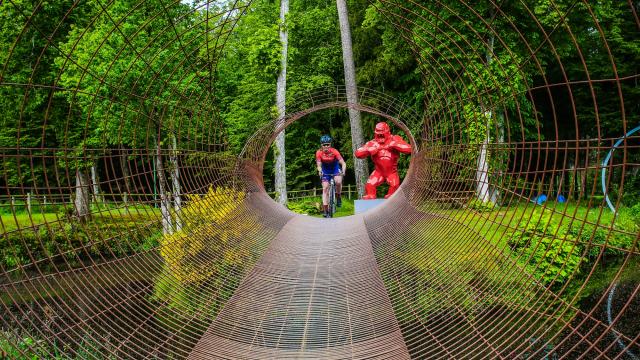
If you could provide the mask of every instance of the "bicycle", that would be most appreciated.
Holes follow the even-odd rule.
[[[336,187],[334,179],[334,176],[339,175],[341,174],[327,174],[330,178],[328,192],[329,190],[328,208],[329,212],[328,215],[332,218],[336,212]],[[321,178],[322,180],[322,176],[321,174]]]
[[[334,215],[336,211],[336,190],[334,178],[332,175],[330,180],[329,187],[329,199],[328,203],[329,207],[329,217],[333,218]]]

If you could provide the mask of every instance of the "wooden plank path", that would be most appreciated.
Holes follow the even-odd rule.
[[[363,358],[410,358],[379,271],[362,216],[354,216],[347,218],[325,219],[296,215],[285,225],[266,251],[264,255],[242,282],[232,297],[192,350],[189,359],[211,359],[320,358],[324,359]]]

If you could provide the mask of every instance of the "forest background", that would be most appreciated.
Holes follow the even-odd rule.
[[[249,136],[274,117],[276,80],[280,67],[279,2],[259,0],[241,8],[243,13],[225,13],[225,3],[206,6],[153,0],[141,4],[130,0],[118,0],[106,9],[98,2],[42,2],[21,0],[2,5],[0,16],[0,59],[4,84],[55,84],[61,91],[38,87],[0,86],[0,147],[10,149],[37,149],[43,147],[82,151],[93,148],[108,149],[130,160],[137,156],[128,149],[160,146],[169,149],[175,140],[183,148],[215,149],[218,153],[238,154]],[[482,131],[469,126],[456,128],[448,113],[469,120],[478,106],[477,94],[485,90],[499,108],[495,128],[504,127],[502,135],[492,133],[492,142],[501,138],[506,124],[508,141],[617,138],[640,122],[638,74],[640,47],[636,22],[626,1],[600,1],[589,5],[572,1],[548,1],[504,2],[498,10],[489,0],[466,5],[424,4],[421,17],[409,18],[401,25],[393,15],[406,12],[400,7],[380,13],[381,3],[358,0],[348,2],[358,86],[384,92],[436,121],[439,134],[459,134],[457,142],[482,143]],[[342,50],[334,1],[307,2],[293,1],[285,25],[289,35],[287,94],[288,99],[312,89],[343,84]],[[329,133],[353,170],[349,124],[346,110],[330,110],[310,115],[286,130],[287,185],[292,190],[317,186],[313,157],[321,134]],[[45,175],[55,179],[56,166],[47,160],[32,164],[4,157],[0,187],[43,188]],[[633,203],[639,199],[640,181],[633,175],[625,182],[625,202]],[[161,115],[164,119],[155,139],[139,129]],[[97,160],[58,164],[60,168],[76,168],[87,174]],[[186,31],[203,32],[196,45],[174,40]],[[273,153],[265,164],[265,187],[273,190]],[[375,117],[363,116],[365,138],[371,137]],[[181,93],[205,93],[205,97],[184,98]],[[589,79],[616,79],[620,82],[582,82]],[[637,163],[640,155],[632,152],[626,162]],[[144,55],[134,51],[136,45],[145,49]],[[212,16],[209,22],[197,22],[204,16]],[[128,189],[132,192],[150,192],[150,189]],[[72,6],[74,10],[68,17],[63,13]],[[169,22],[175,31],[163,31]],[[547,84],[567,84],[573,85],[543,87]],[[616,194],[614,177],[610,191]],[[182,111],[190,106],[198,112]],[[584,173],[583,186],[590,182]],[[171,164],[160,168],[170,172]],[[354,182],[350,172],[346,183]],[[491,40],[492,52],[485,45]],[[50,40],[41,34],[53,34]],[[99,166],[93,170],[99,176]]]

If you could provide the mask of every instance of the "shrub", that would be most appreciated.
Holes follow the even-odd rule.
[[[3,331],[0,334],[0,358],[4,359],[25,360],[45,359],[54,360],[87,359],[115,359],[116,357],[111,354],[108,355],[103,353],[108,343],[100,342],[88,334],[82,337],[79,342],[75,342],[71,345],[67,344],[62,346],[44,340],[40,340],[30,335],[21,336],[14,332],[10,331]]]
[[[513,252],[518,252],[521,264],[527,268],[534,277],[547,286],[552,283],[556,286],[560,287],[575,274],[579,273],[580,267],[584,260],[582,255],[583,247],[577,243],[575,236],[552,222],[549,214],[542,215],[537,210],[529,222],[523,225],[522,229],[514,231],[509,236],[508,243]]]
[[[635,239],[633,234],[637,233],[637,227],[634,222],[626,219],[621,215],[616,220],[614,224],[614,230],[612,231],[605,227],[600,225],[585,224],[580,232],[582,224],[574,224],[568,229],[568,233],[579,239],[582,244],[586,244],[589,248],[588,255],[591,258],[596,258],[604,246],[604,256],[622,256],[626,254],[626,250],[631,250]]]
[[[40,341],[37,341],[30,337],[20,337],[11,332],[5,331],[0,336],[0,357],[8,359],[34,359],[47,358],[49,354]],[[29,354],[31,355],[24,355],[23,353]]]
[[[632,206],[633,207],[628,208],[628,212],[629,214],[634,220],[636,224],[640,224],[640,202]]]
[[[108,258],[121,255],[128,255],[144,248],[149,248],[157,244],[157,229],[153,227],[149,228],[140,223],[137,218],[122,216],[114,218],[109,218],[110,222],[92,221],[82,225],[72,221],[63,224],[53,223],[48,226],[41,225],[33,226],[16,231],[6,233],[0,236],[0,261],[4,267],[10,269],[31,263],[33,259],[37,261],[50,257],[56,262],[61,261],[60,254],[71,263],[94,256]]]
[[[182,208],[184,224],[182,230],[163,236],[160,240],[160,253],[165,261],[165,267],[157,280],[154,293],[156,299],[168,303],[170,307],[179,307],[185,310],[194,311],[198,308],[199,304],[189,304],[187,294],[208,282],[222,281],[226,273],[239,270],[245,265],[251,254],[247,246],[241,246],[243,239],[251,239],[251,224],[245,219],[237,218],[238,208],[244,198],[245,194],[228,187],[211,188],[204,196],[189,195],[187,205]],[[211,288],[218,289],[222,288],[221,284],[211,284]],[[229,285],[228,280],[225,285]]]
[[[496,208],[494,203],[490,201],[484,202],[483,201],[479,199],[474,197],[467,203],[466,208],[474,210],[478,212],[483,212],[492,211]]]
[[[316,203],[320,201],[313,199],[308,199],[306,200],[296,201],[292,201],[288,202],[287,207],[292,211],[301,214],[316,215],[320,215],[321,212]]]

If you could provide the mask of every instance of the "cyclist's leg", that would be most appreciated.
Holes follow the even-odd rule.
[[[343,177],[341,176],[335,176],[334,179],[335,183],[336,199],[336,205],[337,207],[341,207],[342,203],[341,197],[342,183]]]
[[[322,203],[323,205],[327,205],[328,203],[328,198],[329,182],[324,179],[322,181],[322,187],[323,191],[322,196]]]
[[[323,188],[322,195],[323,215],[326,217],[328,213],[329,190],[329,180],[325,179],[323,175],[322,182],[322,190]]]

